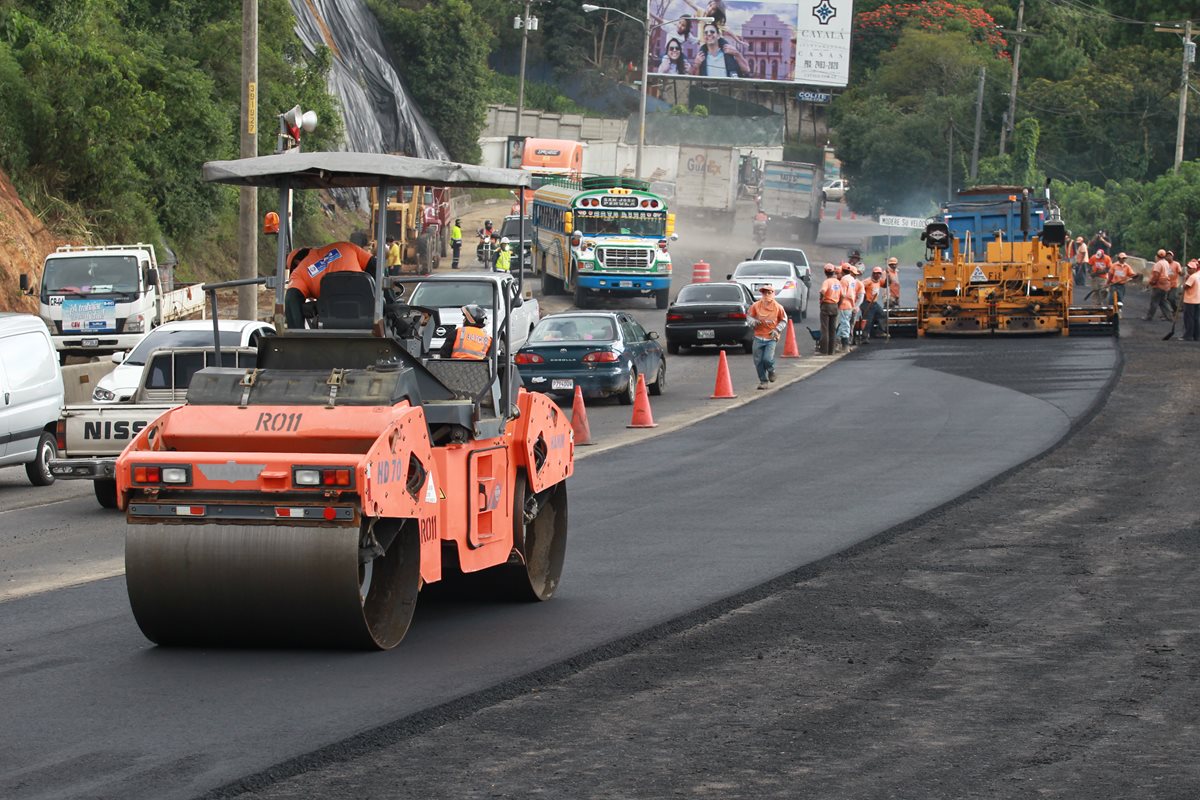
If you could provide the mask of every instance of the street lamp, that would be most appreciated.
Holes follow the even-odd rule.
[[[535,16],[531,16],[531,6],[534,2],[541,3],[546,0],[524,0],[524,14],[513,18],[513,29],[522,30],[522,39],[520,63],[519,94],[515,134],[518,138],[521,134],[521,121],[524,106],[526,59],[528,39],[528,32],[539,30],[539,19]]]
[[[707,23],[715,21],[712,17],[686,16],[651,26],[649,15],[649,9],[647,5],[647,18],[641,19],[619,9],[584,3],[581,7],[585,14],[601,10],[614,12],[638,23],[644,27],[644,40],[642,50],[642,61],[639,118],[639,132],[636,156],[635,173],[638,178],[642,178],[642,171],[648,83],[648,67],[651,30],[686,19]]]

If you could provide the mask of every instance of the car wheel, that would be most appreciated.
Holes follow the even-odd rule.
[[[627,386],[618,396],[619,401],[621,405],[631,405],[635,402],[637,378],[637,370],[631,366],[629,380]]]
[[[745,341],[741,344],[744,354],[752,354],[753,350],[754,342],[752,338]]]
[[[662,396],[666,388],[666,359],[662,357],[654,382],[649,385],[648,389],[649,395]]]
[[[96,499],[100,506],[106,509],[115,509],[118,507],[117,498],[117,489],[115,479],[97,479],[92,482]]]
[[[28,478],[34,486],[49,486],[55,482],[55,478],[49,468],[49,461],[57,455],[56,438],[48,432],[43,432],[39,439],[34,460],[26,463],[25,467]]]
[[[677,342],[668,341],[667,346],[668,353],[674,355],[678,355],[681,349],[681,345]]]

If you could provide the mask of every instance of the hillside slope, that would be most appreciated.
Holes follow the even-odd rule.
[[[40,275],[41,265],[46,254],[62,243],[22,202],[5,172],[0,169],[0,311],[21,311],[37,313],[37,303],[33,298],[21,295],[19,288],[19,275],[28,272],[35,285]]]

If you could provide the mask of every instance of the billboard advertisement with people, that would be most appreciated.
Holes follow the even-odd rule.
[[[677,0],[647,0],[647,15],[651,26],[649,72],[654,75],[712,80],[738,79],[759,82],[792,83],[823,86],[847,86],[849,76],[850,40],[854,0]]]

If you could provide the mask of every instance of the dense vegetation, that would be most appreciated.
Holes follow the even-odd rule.
[[[1184,20],[1195,0],[1031,0],[1026,7],[1017,112],[1005,155],[998,155],[1001,119],[1008,106],[1017,0],[931,0],[909,3],[857,0],[852,82],[831,109],[835,143],[854,187],[849,200],[859,211],[925,214],[953,188],[968,185],[979,71],[986,70],[978,181],[1038,185],[1051,178],[1073,229],[1124,228],[1126,246],[1148,248],[1161,241],[1200,237],[1200,166],[1192,162],[1173,175],[1181,48],[1178,37],[1155,32],[1147,22]],[[200,183],[198,165],[205,160],[236,157],[239,110],[241,1],[234,0],[3,0],[0,5],[0,158],[25,198],[52,221],[110,240],[165,240],[185,254],[226,251],[235,237],[236,191]],[[413,97],[455,158],[473,162],[487,102],[515,101],[515,80],[488,67],[490,62],[513,63],[522,35],[511,25],[521,6],[511,0],[368,0]],[[259,152],[274,151],[275,113],[296,104],[317,110],[322,122],[307,146],[324,147],[340,137],[339,105],[325,90],[330,52],[308,53],[295,39],[289,0],[259,0]],[[583,13],[578,2],[534,2],[542,27],[529,37],[530,59],[546,82],[601,73],[627,79],[641,43],[642,26],[616,13]],[[532,76],[526,87],[526,106],[561,111],[580,110]],[[1200,153],[1200,96],[1190,103],[1186,155]],[[605,4],[640,17],[646,0],[609,0]]]
[[[849,202],[859,211],[923,214],[946,197],[948,189],[979,183],[1014,183],[1037,186],[1051,178],[1069,226],[1084,234],[1099,227],[1125,232],[1125,247],[1145,249],[1200,237],[1200,170],[1194,161],[1173,174],[1182,47],[1178,36],[1154,32],[1154,23],[1182,21],[1197,10],[1193,2],[1173,0],[1102,0],[1096,4],[1064,0],[1026,3],[1015,125],[1005,155],[998,155],[1001,122],[1009,104],[1016,5],[942,0],[901,5],[859,0],[853,41],[854,75],[851,88],[837,99],[831,112],[838,153],[854,186]],[[969,175],[980,71],[986,69],[978,174],[973,182]],[[1194,158],[1200,150],[1200,96],[1190,101],[1184,152]]]

